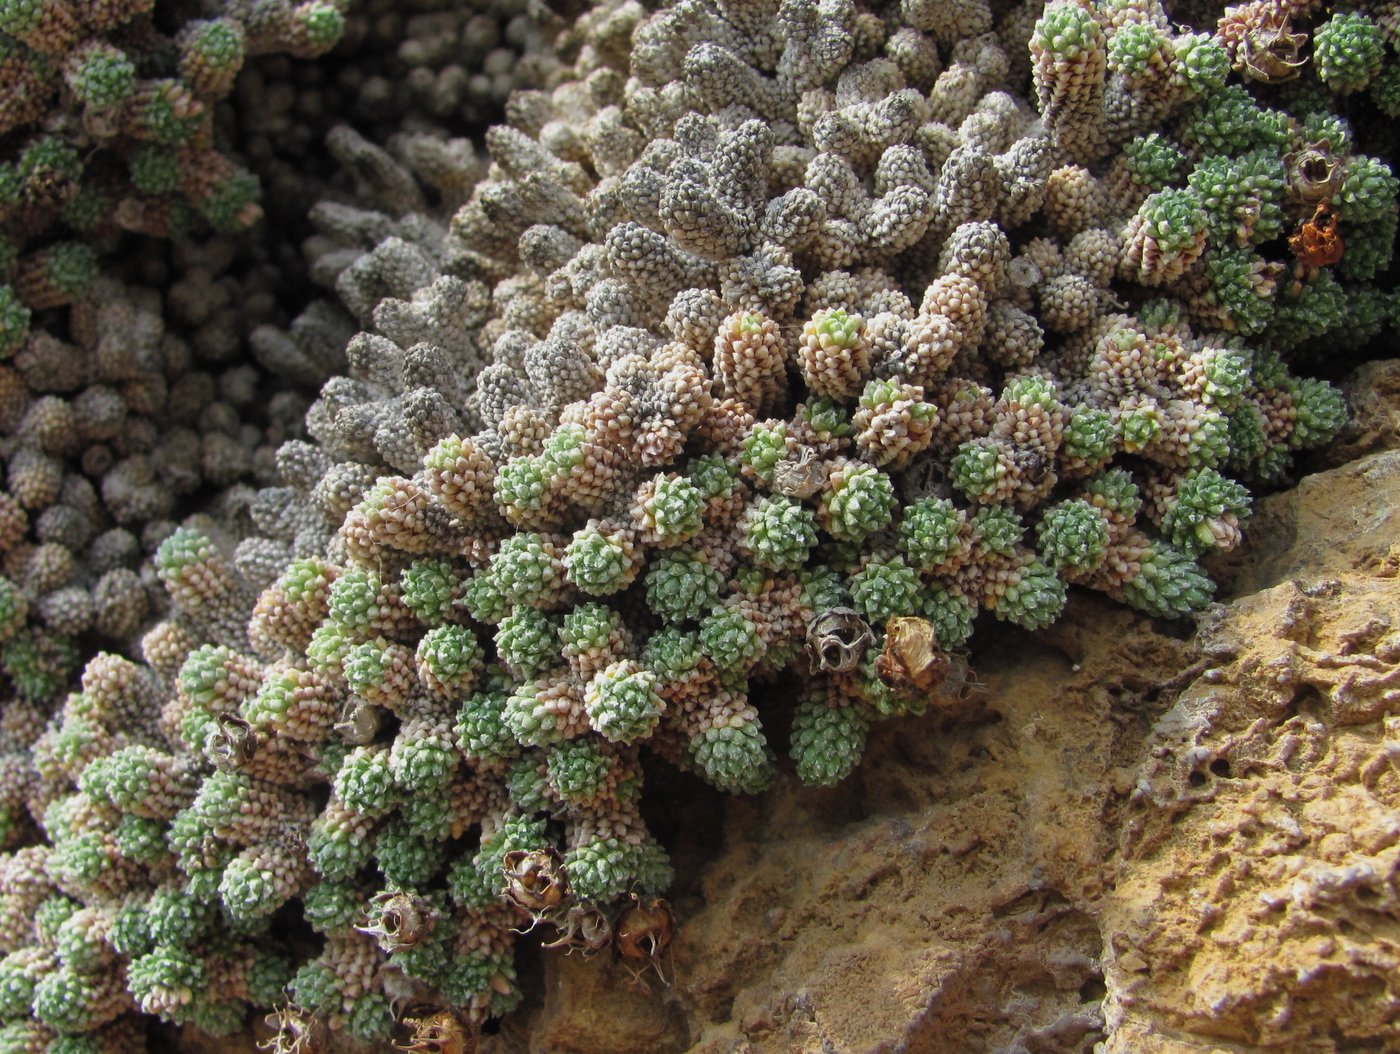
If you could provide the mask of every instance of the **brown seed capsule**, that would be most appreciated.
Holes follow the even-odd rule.
[[[367,912],[367,924],[354,928],[374,937],[383,951],[390,953],[410,949],[429,936],[436,927],[440,914],[427,900],[407,893],[386,891],[378,894],[370,900]]]
[[[561,919],[554,920],[560,935],[553,941],[542,944],[547,948],[563,948],[568,952],[580,949],[586,958],[611,944],[613,933],[612,924],[604,913],[594,905],[586,903],[574,903],[569,906]]]
[[[518,850],[507,853],[503,860],[505,883],[503,893],[506,898],[532,914],[542,914],[558,907],[567,898],[569,891],[562,858],[552,846],[530,851]]]
[[[1345,175],[1342,163],[1332,152],[1330,145],[1326,142],[1319,142],[1293,151],[1285,155],[1284,162],[1288,195],[1295,200],[1309,204],[1330,200],[1341,187]]]
[[[476,1024],[459,1013],[446,1008],[433,1010],[421,1016],[406,1016],[402,1022],[413,1031],[408,1039],[394,1044],[396,1049],[414,1054],[474,1054],[478,1047],[478,1030]]]
[[[615,947],[620,957],[633,963],[649,965],[663,982],[668,984],[661,963],[662,957],[671,944],[675,933],[675,921],[668,902],[658,897],[641,898],[633,892],[631,905],[623,909],[618,916],[614,932]]]
[[[949,665],[948,657],[938,645],[933,626],[927,620],[915,617],[896,616],[889,619],[886,625],[885,647],[876,661],[876,672],[881,681],[895,690],[930,692],[942,682],[948,671]]]
[[[857,612],[848,608],[832,608],[815,616],[808,624],[806,636],[806,648],[819,671],[834,672],[846,672],[856,667],[866,651],[875,641],[869,626]]]

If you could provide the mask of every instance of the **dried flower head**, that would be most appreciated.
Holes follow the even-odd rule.
[[[323,1022],[310,1012],[294,1004],[285,1004],[274,1008],[266,1018],[266,1023],[274,1030],[272,1035],[258,1044],[259,1049],[275,1054],[322,1054],[326,1049],[326,1028]]]
[[[1218,22],[1218,37],[1225,46],[1235,69],[1248,78],[1266,83],[1280,83],[1296,78],[1306,60],[1300,53],[1308,38],[1308,33],[1293,32],[1287,8],[1270,0],[1257,0],[1251,3],[1228,8]]]
[[[1340,261],[1343,255],[1343,242],[1338,230],[1338,216],[1325,201],[1319,201],[1312,217],[1305,221],[1295,233],[1289,237],[1289,247],[1302,266],[1309,269],[1333,265]]]
[[[562,916],[553,919],[560,935],[554,940],[542,945],[547,948],[563,948],[568,952],[579,950],[587,957],[611,945],[613,937],[613,926],[606,914],[592,903],[576,902],[569,905]]]
[[[473,1054],[478,1048],[478,1029],[475,1023],[460,1013],[451,1009],[441,1008],[428,1011],[419,1016],[405,1016],[402,1023],[412,1030],[410,1036],[402,1042],[394,1042],[395,1049],[416,1054]]]
[[[923,618],[907,616],[894,616],[887,621],[885,646],[875,663],[876,674],[884,684],[897,691],[930,692],[942,682],[949,669],[948,657],[939,646],[933,625]]]
[[[358,697],[351,697],[344,705],[340,718],[333,729],[345,742],[354,745],[366,745],[375,739],[381,723],[381,709]]]
[[[808,623],[806,637],[807,651],[819,671],[846,672],[856,668],[867,649],[874,643],[874,637],[868,624],[855,610],[843,607],[830,609],[817,615]]]
[[[383,891],[370,900],[366,914],[367,924],[355,927],[360,931],[374,937],[383,951],[391,953],[411,949],[429,936],[436,927],[441,914],[427,900],[404,892]]]
[[[664,983],[668,983],[662,965],[662,959],[673,941],[676,929],[674,917],[668,902],[661,897],[642,897],[632,893],[632,904],[624,908],[617,918],[614,934],[615,947],[619,956],[633,965],[635,980],[642,985],[641,971],[649,966]]]
[[[1342,160],[1336,156],[1327,142],[1321,141],[1292,151],[1285,155],[1284,162],[1288,194],[1295,200],[1307,204],[1330,200],[1343,184],[1345,174]]]
[[[206,748],[218,768],[230,771],[241,769],[250,762],[258,747],[260,738],[247,721],[232,713],[220,713],[217,718],[216,728],[211,732]]]
[[[505,880],[504,897],[537,917],[560,907],[570,894],[562,858],[553,847],[534,850],[517,850],[509,852],[503,857],[503,869]]]

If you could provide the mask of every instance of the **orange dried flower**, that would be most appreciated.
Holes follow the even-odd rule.
[[[1289,237],[1289,245],[1296,258],[1307,268],[1316,268],[1336,264],[1343,256],[1343,241],[1337,229],[1338,221],[1336,213],[1324,202],[1319,202],[1313,216],[1302,224],[1299,230]]]

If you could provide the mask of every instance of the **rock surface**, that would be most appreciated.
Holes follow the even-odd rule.
[[[1381,449],[1395,441],[1393,400],[1365,405],[1347,441],[1356,460],[1306,477],[1296,489],[1261,500],[1249,528],[1249,547],[1213,569],[1226,591],[1194,636],[1086,596],[1047,634],[978,633],[977,688],[967,700],[945,699],[925,717],[879,728],[858,775],[830,792],[801,788],[791,776],[758,800],[710,801],[714,827],[685,834],[676,850],[680,873],[693,876],[673,897],[682,929],[662,971],[631,982],[621,964],[544,956],[536,1011],[512,1021],[482,1049],[570,1054],[768,1054],[1102,1051],[1106,1054],[1184,1054],[1188,1052],[1400,1050],[1400,769],[1400,451]]]

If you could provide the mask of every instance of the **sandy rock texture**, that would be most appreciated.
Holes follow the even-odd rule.
[[[858,775],[833,791],[802,789],[791,776],[758,800],[723,800],[681,784],[670,793],[673,804],[714,819],[676,827],[677,870],[692,877],[673,896],[681,928],[665,974],[631,982],[621,964],[542,956],[535,1013],[520,1014],[482,1049],[580,1054],[922,1054],[926,1052],[1165,1054],[1235,1051],[1322,1052],[1400,1050],[1400,464],[1394,399],[1366,397],[1340,449],[1354,460],[1307,475],[1297,488],[1259,502],[1246,549],[1213,569],[1225,588],[1195,635],[1084,595],[1049,633],[978,632],[974,667],[982,686],[969,697],[939,699],[925,718],[880,727]],[[1400,390],[1400,364],[1380,363],[1352,391]]]

